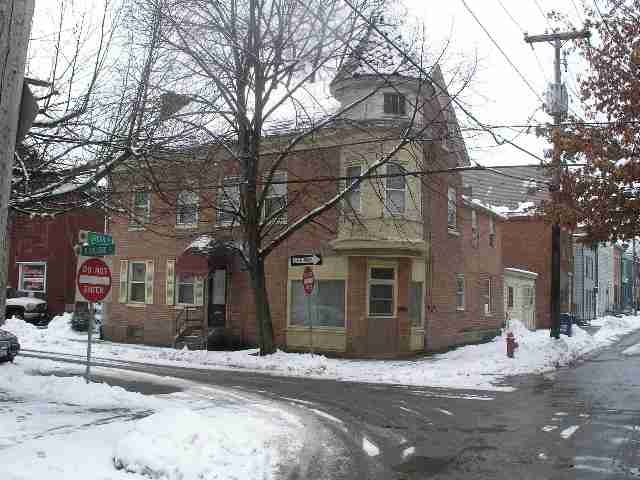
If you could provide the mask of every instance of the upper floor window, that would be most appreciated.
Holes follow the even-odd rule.
[[[176,225],[181,226],[196,226],[198,223],[198,217],[199,201],[198,196],[195,192],[189,191],[182,191],[177,195],[176,208]]]
[[[395,93],[384,93],[384,114],[405,115],[405,96],[401,94]]]
[[[448,200],[448,208],[447,212],[448,222],[448,228],[455,230],[457,227],[457,212],[456,193],[456,189],[452,187],[449,187],[447,196]]]
[[[151,206],[151,200],[150,191],[142,188],[137,188],[133,193],[130,226],[131,229],[140,228],[144,228],[142,224],[150,222]]]
[[[495,226],[495,219],[491,217],[489,219],[489,245],[493,247],[495,244],[496,231]]]
[[[274,173],[270,184],[266,186],[266,190],[263,207],[263,216],[264,220],[268,220],[274,215],[276,216],[270,220],[273,222],[280,223],[286,223],[287,219],[287,212],[286,208],[287,202],[287,173],[280,171]]]
[[[346,197],[347,204],[350,210],[357,212],[361,212],[361,188],[360,190],[361,184],[358,184],[350,190]],[[361,176],[361,166],[351,166],[346,169],[347,182],[350,184],[354,182],[358,178]]]
[[[471,215],[472,238],[471,240],[472,242],[472,246],[477,248],[479,245],[479,232],[477,212],[474,210],[472,210]]]
[[[217,212],[216,223],[220,226],[228,226],[234,224],[239,213],[240,205],[240,183],[243,179],[240,177],[234,176],[232,177],[225,177],[222,184],[218,189],[217,196],[217,204],[216,208]]]
[[[406,182],[404,169],[401,165],[394,163],[389,163],[387,166],[387,174],[389,175],[386,179],[386,183],[385,187],[386,191],[385,200],[385,208],[387,212],[393,215],[396,214],[403,214],[405,211],[405,198]]]

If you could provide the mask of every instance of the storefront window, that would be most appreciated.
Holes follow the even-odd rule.
[[[343,328],[345,324],[345,280],[316,280],[314,291],[309,299],[306,297],[301,280],[291,281],[290,325],[309,326],[313,323],[313,327],[338,327]]]
[[[18,290],[30,292],[39,292],[43,293],[46,292],[46,262],[26,262],[24,263],[19,263],[19,286]]]

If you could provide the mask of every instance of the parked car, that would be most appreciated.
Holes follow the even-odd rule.
[[[50,318],[47,306],[47,302],[44,300],[32,297],[19,297],[8,298],[6,302],[5,318],[11,318],[13,315],[28,322],[38,325],[45,325],[49,322]]]
[[[0,362],[8,361],[12,362],[15,357],[18,353],[20,349],[20,345],[17,337],[13,334],[7,331],[0,329]]]

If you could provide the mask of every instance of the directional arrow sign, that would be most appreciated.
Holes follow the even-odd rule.
[[[290,257],[290,265],[293,266],[322,265],[322,255],[313,253],[313,254],[294,255]]]

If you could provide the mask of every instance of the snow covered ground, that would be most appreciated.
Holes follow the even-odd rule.
[[[304,425],[294,413],[279,406],[232,392],[204,387],[173,379],[155,380],[177,385],[184,390],[162,395],[144,395],[101,383],[86,384],[80,376],[69,376],[69,368],[76,368],[75,374],[80,374],[82,369],[38,359],[18,357],[15,364],[0,365],[0,478],[14,480],[45,478],[72,480],[100,479],[105,480],[129,479],[195,480],[201,478],[262,480],[273,478],[280,468],[297,461],[304,433]],[[116,376],[154,377],[150,375],[118,372]],[[110,371],[97,368],[97,372]]]
[[[280,375],[316,377],[352,381],[491,390],[510,389],[504,382],[505,376],[545,372],[571,363],[588,353],[611,344],[624,335],[640,328],[640,316],[603,317],[599,331],[593,335],[574,325],[572,337],[563,336],[558,340],[550,339],[548,330],[529,331],[518,321],[511,321],[511,328],[519,345],[514,359],[507,358],[504,335],[484,344],[461,347],[449,352],[413,360],[390,360],[386,361],[331,359],[322,355],[300,354],[280,352],[264,357],[257,357],[255,349],[232,352],[193,351],[106,342],[94,344],[94,355],[105,359],[143,362],[168,365],[218,369],[245,369]],[[69,316],[61,316],[52,320],[48,329],[42,330],[16,319],[8,320],[4,327],[18,335],[24,348],[70,354],[84,355],[86,346],[86,336],[71,331],[68,325]]]

